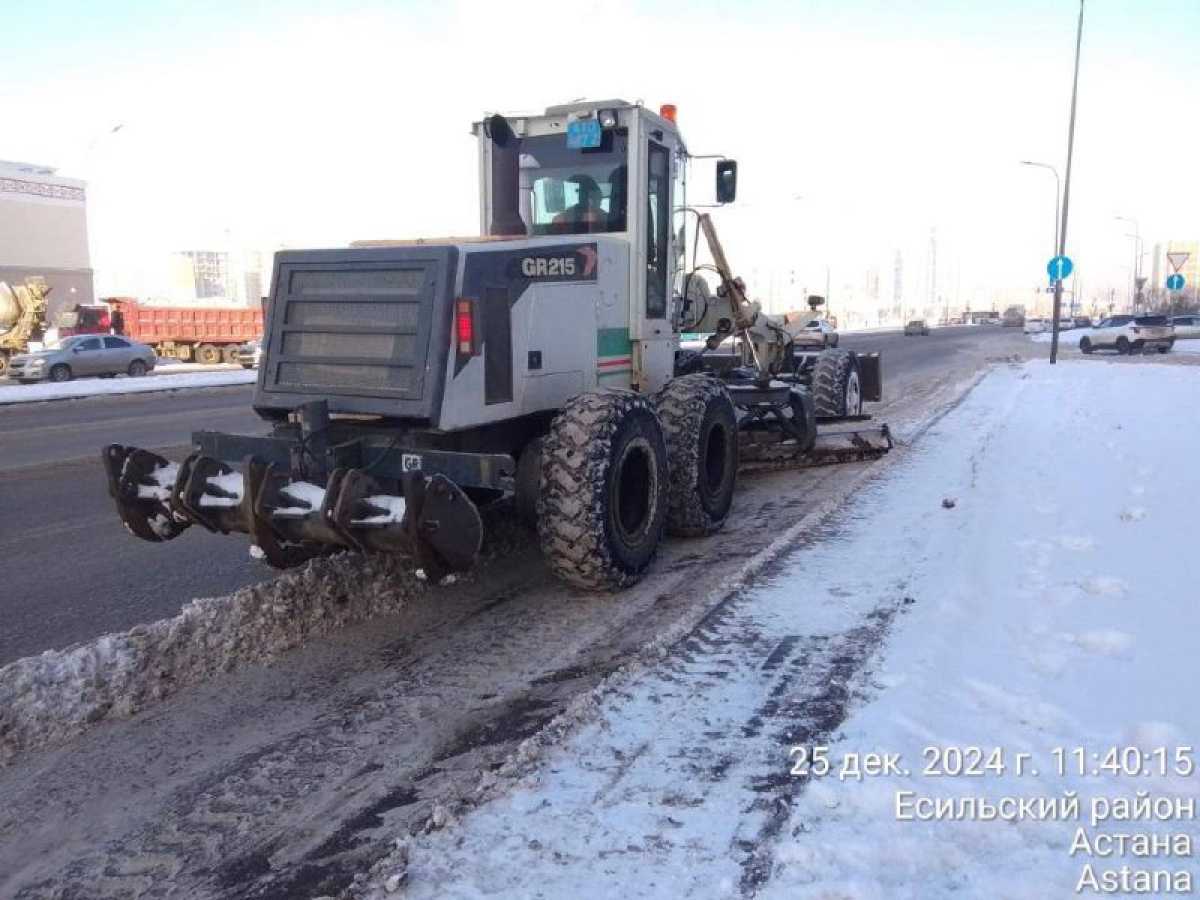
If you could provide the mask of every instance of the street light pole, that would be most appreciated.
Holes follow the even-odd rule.
[[[1076,115],[1079,66],[1085,0],[1080,0],[1071,105],[1069,126],[1066,170],[1062,201],[1061,228],[1059,235],[1058,256],[1065,255],[1070,186],[1073,156],[1073,147]],[[1059,339],[1059,317],[1061,312],[1062,292],[1062,279],[1058,277],[1055,281],[1052,336],[1050,361],[1052,365],[1056,363]]]
[[[1141,241],[1139,224],[1135,218],[1117,215],[1115,219],[1131,223],[1134,227],[1134,234],[1126,236],[1134,239],[1133,247],[1134,259],[1131,274],[1132,279],[1131,286],[1131,298],[1130,302],[1131,312],[1137,312],[1137,282],[1140,277]]]
[[[1052,244],[1052,256],[1057,255],[1057,251],[1060,216],[1061,182],[1057,169],[1053,165],[1032,161],[1024,160],[1019,163],[1022,165],[1042,168],[1047,169],[1053,173],[1056,180],[1055,197],[1055,220]]]

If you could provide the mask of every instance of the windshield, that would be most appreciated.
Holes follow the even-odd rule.
[[[520,146],[520,214],[530,235],[613,232],[626,230],[627,166],[628,136],[622,128],[604,132],[600,146],[593,149],[568,149],[565,134],[522,138]]]

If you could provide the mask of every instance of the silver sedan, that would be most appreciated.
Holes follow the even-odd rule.
[[[42,381],[65,382],[74,378],[90,376],[111,377],[122,373],[135,378],[146,374],[156,366],[157,358],[152,348],[124,337],[107,335],[76,335],[64,339],[55,347],[13,357],[10,361],[8,376],[23,383]]]

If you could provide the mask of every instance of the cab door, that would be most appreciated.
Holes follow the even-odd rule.
[[[643,281],[638,292],[644,298],[641,316],[635,317],[639,341],[635,343],[635,352],[640,356],[634,369],[639,373],[641,391],[656,391],[664,385],[673,374],[675,343],[670,317],[671,305],[673,244],[672,169],[673,148],[651,131],[644,144],[645,208],[640,210],[640,246],[634,249],[634,258],[644,260]]]

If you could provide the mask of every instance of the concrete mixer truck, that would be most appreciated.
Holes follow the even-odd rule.
[[[0,280],[0,378],[6,374],[10,357],[26,352],[30,340],[39,340],[46,328],[46,299],[50,290],[44,279],[35,276],[13,287]]]

